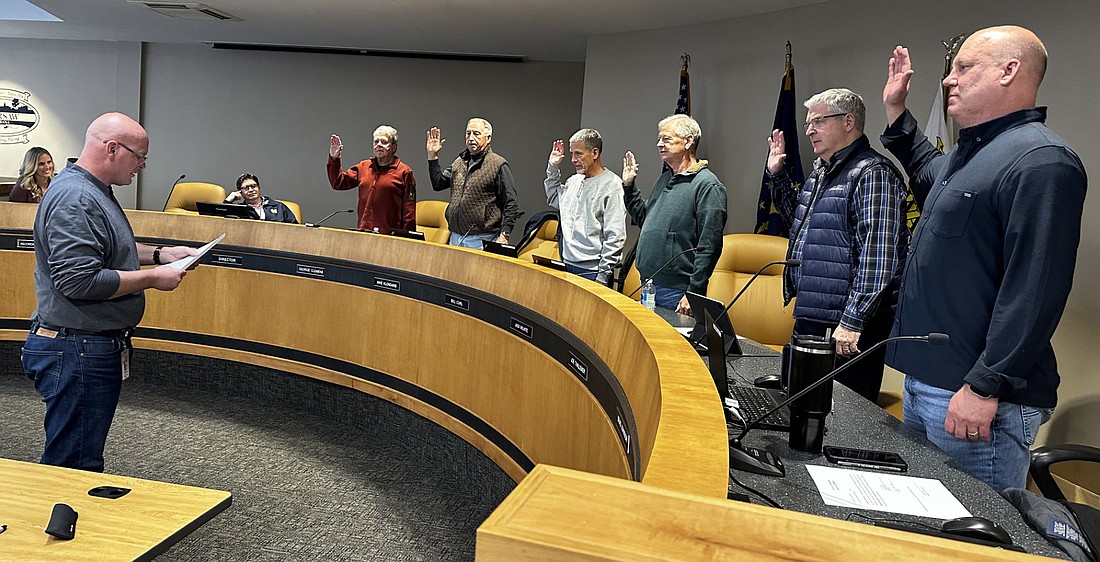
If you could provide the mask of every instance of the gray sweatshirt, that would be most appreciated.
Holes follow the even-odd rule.
[[[626,211],[623,195],[622,181],[619,176],[607,169],[595,177],[587,178],[582,174],[573,174],[562,185],[560,172],[557,166],[548,164],[547,177],[544,183],[548,205],[559,209],[562,259],[568,264],[584,269],[598,271],[597,281],[605,283],[612,270],[612,266],[620,262],[626,236]]]

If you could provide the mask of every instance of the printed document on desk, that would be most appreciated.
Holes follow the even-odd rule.
[[[952,519],[972,515],[939,480],[894,474],[863,471],[816,465],[805,465],[814,481],[824,502],[828,505],[888,512],[942,519]]]
[[[221,241],[225,238],[225,233],[222,234],[210,242],[199,248],[196,255],[187,257],[167,264],[170,267],[183,270],[198,262],[204,255]]]

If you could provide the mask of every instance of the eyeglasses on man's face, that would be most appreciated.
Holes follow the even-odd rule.
[[[103,140],[104,145],[110,142],[115,142],[119,146],[120,146],[129,152],[137,158],[140,163],[144,164],[148,159],[147,155],[139,153],[121,142],[114,139]]]
[[[847,115],[847,113],[836,113],[827,115],[815,117],[807,121],[804,126],[804,130],[808,132],[812,129],[816,130],[828,119]]]

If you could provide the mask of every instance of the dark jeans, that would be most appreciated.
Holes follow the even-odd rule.
[[[836,377],[837,381],[876,404],[882,384],[886,347],[885,345],[870,354],[870,356],[861,359]],[[857,344],[860,350],[866,349],[888,337],[891,329],[894,315],[888,307],[881,307],[873,318],[865,323]],[[823,336],[828,328],[835,331],[836,325],[801,319],[796,319],[793,331],[795,335],[804,335]],[[863,355],[862,350],[860,354],[844,360],[839,354],[836,358],[836,368]]]
[[[40,463],[98,472],[104,469],[103,451],[119,398],[122,378],[122,354],[125,348],[122,338],[77,334],[54,338],[42,337],[31,333],[22,349],[22,362],[26,375],[34,381],[36,390],[46,406],[45,423],[45,447]]]
[[[599,275],[599,271],[579,267],[566,263],[567,272],[595,282],[605,283],[605,280],[598,279]]]
[[[656,298],[655,297],[656,306],[672,310],[676,310],[679,303],[686,293],[686,290],[669,288],[655,284]]]

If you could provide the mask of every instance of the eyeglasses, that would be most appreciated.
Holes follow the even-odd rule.
[[[821,116],[816,117],[806,122],[803,129],[807,132],[812,128],[816,130],[819,128],[826,119],[848,115],[848,113],[837,113]]]
[[[241,185],[239,189],[239,191],[249,191],[255,189],[259,189],[259,185],[257,184],[248,184],[246,185]]]
[[[147,155],[140,154],[126,145],[118,141],[113,139],[105,140],[102,143],[106,144],[113,141],[136,157],[140,163],[145,163],[148,159]]]

